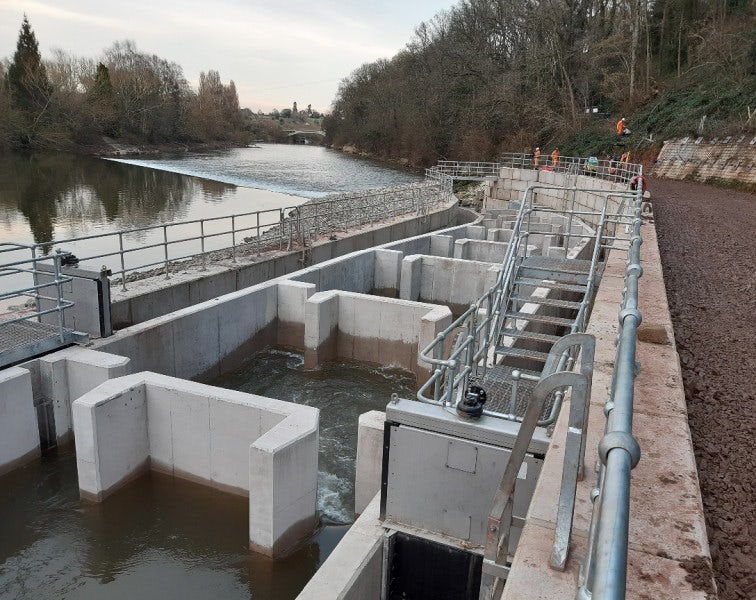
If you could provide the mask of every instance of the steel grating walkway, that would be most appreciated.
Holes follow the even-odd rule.
[[[12,323],[4,323],[0,322],[0,368],[7,366],[43,353],[47,352],[85,340],[87,336],[80,333],[64,329],[62,333],[57,325],[48,324],[30,321],[20,321]]]

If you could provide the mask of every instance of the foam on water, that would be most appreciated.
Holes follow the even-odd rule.
[[[385,367],[378,368],[350,363],[328,363],[315,370],[304,370],[302,354],[271,349],[255,354],[245,365],[210,382],[218,386],[316,407],[320,412],[319,485],[319,507],[323,521],[329,524],[345,524],[353,521],[355,466],[358,420],[360,414],[373,410],[384,410],[393,392],[405,397],[414,397],[414,376],[409,372],[400,369]]]

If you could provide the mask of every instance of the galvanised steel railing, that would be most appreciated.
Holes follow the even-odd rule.
[[[573,175],[586,175],[614,182],[626,182],[641,174],[641,165],[632,163],[627,159],[599,159],[595,157],[564,157],[560,156],[556,164],[544,153],[537,161],[532,153],[505,153],[500,156],[499,162],[476,162],[440,161],[437,165],[426,170],[426,177],[434,179],[442,174],[458,180],[494,180],[498,178],[500,169],[504,167],[558,172]]]
[[[65,310],[74,304],[64,299],[62,285],[72,281],[71,277],[62,274],[61,266],[66,257],[66,253],[55,253],[49,256],[37,256],[34,246],[5,242],[0,244],[0,285],[4,285],[6,280],[10,280],[13,291],[0,293],[0,368],[20,362],[32,356],[59,348],[72,343],[85,341],[85,335],[66,329],[65,322]],[[42,263],[52,263],[51,267],[41,268]],[[32,306],[27,303],[28,299],[34,300]],[[14,301],[21,304],[14,306]]]
[[[604,411],[607,416],[604,435],[599,444],[600,463],[597,488],[592,491],[593,507],[586,558],[580,572],[578,598],[584,600],[591,598],[603,600],[620,600],[625,599],[628,551],[629,512],[631,471],[640,459],[640,448],[632,433],[634,383],[637,367],[635,358],[637,329],[642,319],[638,306],[638,285],[643,271],[640,263],[642,190],[638,190],[634,205],[634,216],[625,275],[625,289],[619,317],[619,331],[611,390]]]
[[[622,182],[629,181],[634,177],[642,174],[642,165],[630,162],[627,158],[623,161],[621,156],[617,159],[599,159],[595,157],[570,157],[560,156],[556,165],[552,161],[551,157],[545,153],[540,156],[537,167],[541,170],[578,174],[592,176],[614,182]],[[499,157],[500,167],[508,167],[528,169],[536,169],[534,155],[530,153],[504,153]]]
[[[511,240],[494,285],[420,352],[420,358],[434,367],[432,375],[418,390],[417,397],[420,401],[455,407],[462,396],[472,374],[485,376],[488,355],[495,344],[503,320],[502,301],[510,293],[515,281],[517,261],[526,255],[528,235],[527,224],[533,214],[541,212],[550,215],[563,215],[567,219],[591,216],[599,219],[598,227],[590,234],[566,233],[565,238],[595,240],[589,274],[594,280],[601,251],[607,247],[603,242],[606,224],[611,219],[618,223],[628,220],[621,199],[619,213],[608,213],[607,208],[610,199],[623,196],[628,193],[593,189],[577,190],[604,195],[603,207],[599,212],[575,209],[574,202],[563,211],[537,206],[532,201],[538,190],[554,190],[554,187],[535,185],[528,187],[514,223]],[[575,320],[571,328],[571,333],[583,331],[586,324],[595,283],[591,282],[582,301]],[[514,399],[510,406],[517,404],[518,381],[539,381],[537,377],[518,371],[514,376],[512,391]],[[539,426],[548,426],[557,418],[562,395],[558,395],[548,416],[538,421]],[[522,421],[513,411],[497,412],[484,409],[484,414],[508,420]],[[576,357],[566,354],[560,358],[558,369],[570,368]]]
[[[209,255],[214,252],[224,252],[234,263],[240,254],[260,253],[271,250],[290,250],[297,244],[308,245],[319,235],[334,233],[408,214],[426,215],[430,210],[453,200],[451,179],[442,177],[419,183],[365,191],[360,193],[335,195],[311,201],[306,204],[238,214],[177,222],[46,242],[34,245],[39,254],[49,254],[52,249],[64,245],[77,254],[79,262],[100,263],[117,275],[124,292],[129,276],[154,275],[156,270],[168,279],[173,269],[185,261],[199,258],[201,270],[206,269]],[[88,244],[99,248],[94,253],[78,254]]]

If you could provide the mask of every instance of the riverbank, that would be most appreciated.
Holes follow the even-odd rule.
[[[665,283],[681,366],[691,433],[697,464],[715,577],[720,600],[752,599],[756,594],[756,473],[756,457],[752,450],[756,419],[753,411],[756,326],[751,316],[756,282],[752,266],[756,245],[751,229],[756,219],[756,195],[695,183],[652,178],[649,185],[654,201],[654,210]]]

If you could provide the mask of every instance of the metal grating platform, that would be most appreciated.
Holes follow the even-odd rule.
[[[88,340],[88,336],[71,330],[63,329],[62,335],[58,326],[31,321],[20,321],[12,323],[0,323],[0,367],[7,366],[62,347]]]
[[[488,397],[485,409],[503,414],[509,414],[513,380],[512,372],[516,370],[524,374],[540,377],[539,372],[516,368],[507,366],[488,367],[485,377],[470,375],[470,383],[481,386],[486,392]],[[523,417],[527,408],[531,393],[538,382],[520,379],[518,381],[517,400],[514,414],[518,417]],[[544,419],[548,417],[553,406],[554,398],[553,393],[544,406],[540,419]]]

